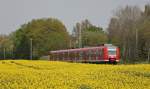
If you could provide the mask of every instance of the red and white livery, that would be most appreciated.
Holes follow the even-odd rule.
[[[93,47],[80,48],[74,49],[58,50],[54,51],[50,51],[50,56],[49,54],[50,58],[48,59],[55,61],[63,61],[78,62],[102,62],[117,63],[120,61],[120,53],[119,48],[110,44],[104,44],[103,46]]]

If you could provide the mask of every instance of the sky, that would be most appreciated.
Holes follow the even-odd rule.
[[[113,13],[117,8],[124,7],[127,5],[132,5],[132,6],[136,5],[143,9],[145,4],[150,3],[150,0],[0,0],[0,34],[8,34],[14,31],[19,28],[22,24],[27,23],[33,19],[43,18],[47,18],[52,17],[56,18],[60,20],[64,23],[70,33],[73,28],[73,27],[76,23],[81,21],[85,19],[87,19],[93,24],[97,26],[100,26],[104,28],[107,28],[108,25],[111,17],[112,17],[114,13]]]

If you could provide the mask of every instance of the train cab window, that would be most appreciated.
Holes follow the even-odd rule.
[[[111,55],[116,55],[116,49],[114,48],[109,48],[108,50],[108,54]]]

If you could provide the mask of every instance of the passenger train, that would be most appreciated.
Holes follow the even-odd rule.
[[[78,48],[74,49],[58,50],[54,51],[50,51],[49,56],[49,60],[56,61],[62,61],[77,62],[81,62],[96,63],[111,63],[115,64],[119,62],[120,60],[120,51],[118,47],[114,46],[111,44],[105,44],[100,46],[94,47]]]

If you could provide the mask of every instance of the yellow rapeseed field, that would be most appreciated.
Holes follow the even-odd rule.
[[[150,65],[146,64],[128,65],[118,65],[98,64],[88,64],[74,63],[47,61],[37,61],[17,60],[18,61],[12,60],[2,60],[4,61],[0,61],[0,89],[150,89]]]

